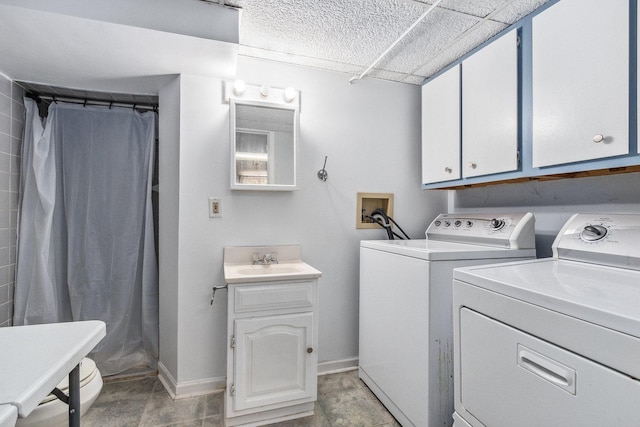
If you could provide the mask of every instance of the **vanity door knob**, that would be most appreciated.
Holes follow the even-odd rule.
[[[598,143],[604,141],[605,137],[601,134],[596,134],[593,138],[593,142]]]
[[[313,348],[309,347],[308,349],[307,347],[307,353],[309,353],[309,354],[313,352]]]
[[[475,169],[477,166],[477,164],[473,162],[469,162],[468,165],[469,168]]]

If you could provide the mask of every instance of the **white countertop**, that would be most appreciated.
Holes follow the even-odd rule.
[[[270,281],[279,281],[302,280],[312,279],[321,277],[322,273],[311,266],[301,261],[264,265],[236,264],[224,263],[224,270],[225,282],[229,284],[240,283],[252,283]]]
[[[19,417],[26,417],[80,362],[100,341],[106,334],[105,322],[99,321],[79,321],[60,323],[7,327],[0,328],[0,405],[10,404],[16,407]]]

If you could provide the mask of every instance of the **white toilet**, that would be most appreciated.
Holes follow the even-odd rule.
[[[52,394],[49,394],[27,418],[18,418],[16,426],[21,427],[56,427],[68,426],[68,408],[67,404],[63,403]],[[81,362],[80,367],[80,386],[81,416],[85,414],[97,398],[103,386],[103,381],[94,361],[88,358],[84,358]],[[57,388],[68,395],[68,376],[62,382],[58,384]]]

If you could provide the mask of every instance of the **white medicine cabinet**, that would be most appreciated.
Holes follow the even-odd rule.
[[[231,188],[238,190],[296,190],[296,159],[298,132],[298,106],[289,106],[256,101],[250,101],[230,99],[231,175]]]
[[[291,87],[284,89],[261,85],[247,84],[241,80],[224,83],[224,102],[229,104],[230,148],[230,187],[234,190],[292,191],[297,189],[297,161],[299,136],[300,92]]]

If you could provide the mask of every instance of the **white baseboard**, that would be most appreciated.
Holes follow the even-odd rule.
[[[226,386],[226,378],[222,377],[180,382],[178,383],[165,366],[160,362],[158,362],[158,378],[161,382],[171,397],[175,400],[192,397],[200,395],[212,393],[218,391],[223,391]]]
[[[342,372],[357,369],[359,364],[359,360],[357,356],[352,358],[324,362],[318,363],[318,375],[322,375]]]
[[[190,381],[186,381],[178,383],[161,361],[158,361],[158,378],[165,388],[171,397],[176,400],[201,395],[224,390],[226,386],[226,377],[210,378]],[[358,367],[358,357],[324,362],[318,364],[318,375],[322,375],[342,372],[357,369]]]

